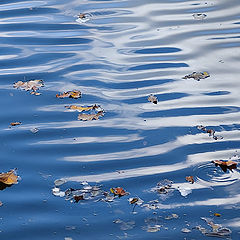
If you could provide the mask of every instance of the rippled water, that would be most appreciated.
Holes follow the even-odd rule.
[[[200,225],[210,229],[201,217],[213,218],[214,222],[231,229],[231,239],[240,239],[239,230],[240,224],[239,211],[240,205],[239,174],[238,170],[224,172],[213,164],[211,160],[232,158],[238,162],[240,118],[239,82],[240,46],[240,0],[192,0],[162,0],[142,1],[87,0],[31,1],[9,0],[0,2],[0,98],[2,109],[0,117],[1,155],[1,172],[18,167],[19,183],[1,192],[0,239],[31,239],[104,239],[203,239],[207,237],[193,227]],[[78,188],[84,180],[92,185],[99,184],[106,192],[112,187],[121,186],[132,194],[128,197],[139,196],[145,203],[158,199],[160,209],[152,210],[136,205],[134,214],[126,196],[116,199],[113,203],[86,201],[74,203],[53,195],[54,181],[59,179],[66,181],[60,188],[64,190],[70,187]],[[63,107],[74,103],[85,106],[97,103],[104,109],[106,114],[98,120],[86,122],[76,120],[78,113]],[[37,96],[13,88],[13,82],[42,78],[46,86],[39,90],[43,95]],[[164,178],[173,181],[173,191],[164,197],[151,190]],[[80,90],[83,95],[81,99],[56,99],[55,94],[74,89]],[[208,71],[211,77],[199,81],[181,78],[195,71]],[[215,140],[196,128],[199,124],[215,130],[223,139]],[[89,21],[76,21],[78,13],[89,13]],[[157,105],[148,102],[147,97],[153,93],[159,100]],[[185,176],[193,175],[196,181],[193,185],[185,181]],[[160,228],[155,233],[147,232],[147,228],[157,224]],[[206,14],[206,18],[198,20],[193,17],[194,12]],[[22,125],[9,128],[9,122],[20,121]],[[183,198],[178,189],[190,193]],[[189,228],[191,233],[181,233],[182,228]],[[177,214],[178,218],[167,219],[170,214]],[[222,217],[214,217],[213,213],[220,213]],[[33,134],[34,127],[40,130]]]

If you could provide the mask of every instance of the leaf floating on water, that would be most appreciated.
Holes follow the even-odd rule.
[[[162,194],[167,194],[173,190],[172,188],[172,184],[173,182],[167,179],[162,180],[164,181],[159,182],[155,188],[152,190],[155,190],[157,193]]]
[[[0,182],[7,185],[17,184],[18,182],[18,177],[15,173],[15,170],[10,170],[9,172],[5,173],[0,173]]]
[[[167,220],[176,219],[177,219],[180,217],[176,214],[174,213],[168,216],[164,218]]]
[[[185,180],[186,178],[186,182],[187,181],[193,184],[194,183],[194,179],[193,176],[186,176]]]
[[[214,213],[214,216],[219,217],[221,217],[221,214],[217,213]]]
[[[31,91],[31,94],[34,95],[40,95],[40,93],[36,92],[39,88],[44,86],[43,80],[38,80],[39,79],[35,80],[31,80],[23,82],[24,81],[19,81],[15,83],[14,83],[13,87],[15,88],[19,88],[24,90],[27,91]]]
[[[148,225],[145,227],[143,227],[141,228],[147,232],[155,233],[156,232],[160,231],[160,228],[163,226],[159,225],[156,225],[152,226]]]
[[[21,125],[21,122],[11,122],[10,125],[13,126]]]
[[[137,197],[133,197],[135,198],[129,198],[128,200],[130,204],[134,204],[141,205],[144,201],[141,199]]]
[[[183,77],[183,79],[188,79],[193,78],[194,80],[201,81],[199,80],[204,79],[210,77],[209,73],[207,72],[194,72],[190,74]]]
[[[74,105],[66,106],[64,107],[71,110],[75,110],[80,112],[94,110],[100,109],[102,110],[100,106],[95,104],[95,105],[90,106],[86,107],[78,106]]]
[[[237,168],[237,162],[235,162],[231,160],[214,160],[211,162],[215,164],[215,166],[220,166],[223,171],[226,172],[227,172],[227,169],[231,170],[232,172],[232,170]]]
[[[61,94],[56,94],[56,97],[59,98],[72,98],[76,99],[81,98],[81,92],[77,90],[72,90],[74,91],[68,91]]]
[[[216,136],[215,134],[215,130],[211,129],[207,129],[205,126],[201,125],[197,125],[197,129],[202,130],[204,132],[209,134],[209,136],[212,136],[214,140],[224,139],[223,138],[222,136]]]
[[[200,13],[196,13],[191,16],[195,17],[193,18],[197,20],[202,20],[206,18],[208,16],[206,14]]]
[[[79,195],[77,196],[73,196],[73,198],[77,204],[80,200],[84,200],[84,195]]]
[[[79,23],[84,23],[88,21],[92,18],[92,14],[88,13],[80,13],[78,16],[77,20],[75,20]]]
[[[99,117],[104,116],[104,112],[102,111],[97,112],[99,113],[93,114],[83,114],[83,113],[78,115],[78,120],[86,121],[90,121],[96,119],[94,120],[99,120]]]
[[[191,230],[187,228],[183,228],[182,230],[181,228],[181,232],[186,233],[190,233],[191,231]]]
[[[112,188],[111,187],[110,192],[114,194],[114,196],[123,197],[121,196],[129,195],[129,193],[125,191],[122,187],[115,187],[117,188]]]
[[[151,94],[148,96],[148,101],[153,103],[156,104],[157,104],[158,100],[157,97]]]

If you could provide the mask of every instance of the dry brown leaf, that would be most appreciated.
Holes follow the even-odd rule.
[[[185,180],[186,178],[186,182],[187,181],[193,184],[194,183],[194,179],[193,176],[186,176]]]
[[[221,217],[221,214],[217,213],[214,213],[214,216],[219,217]]]
[[[116,196],[121,197],[129,194],[129,193],[125,191],[122,187],[118,187],[116,188],[111,188],[110,191]]]
[[[237,167],[237,162],[236,162],[229,160],[215,160],[211,162],[215,163],[215,166],[220,166],[223,171],[226,172],[228,168],[229,170],[236,169]]]
[[[35,95],[39,95],[41,94],[36,92],[39,88],[44,86],[43,80],[35,79],[37,80],[31,80],[23,82],[24,81],[19,81],[15,83],[14,83],[13,87],[15,88],[19,88],[24,90],[27,91],[31,91],[31,94]]]
[[[3,184],[9,185],[16,184],[18,179],[18,177],[19,176],[15,175],[15,170],[10,170],[9,172],[5,173],[0,173],[0,182],[5,183]]]
[[[68,91],[61,94],[56,94],[56,97],[59,98],[68,98],[66,97],[77,99],[81,97],[81,92],[77,90],[72,90],[74,91]]]
[[[11,122],[10,125],[13,126],[21,125],[21,122]]]
[[[151,103],[157,104],[158,101],[156,96],[155,96],[151,94],[148,96],[148,101],[153,102]]]
[[[76,110],[80,112],[85,111],[94,110],[98,108],[100,108],[100,106],[99,106],[95,104],[95,105],[90,106],[86,107],[78,106],[75,105],[65,106],[65,108],[73,110]]]
[[[104,112],[102,111],[97,112],[99,113],[93,114],[83,114],[83,113],[78,115],[78,120],[86,121],[90,121],[96,119],[94,120],[98,120],[100,116],[103,116],[104,114]]]
[[[77,203],[82,200],[84,200],[84,196],[82,195],[75,195],[77,196],[73,196],[74,201]]]

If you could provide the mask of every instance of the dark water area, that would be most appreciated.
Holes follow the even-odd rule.
[[[149,1],[137,0],[116,1],[112,0],[58,0],[34,1],[2,0],[0,4],[0,100],[1,104],[0,127],[1,173],[16,168],[20,177],[18,183],[1,191],[0,239],[70,240],[147,239],[220,239],[220,225],[228,231],[222,238],[240,240],[240,181],[239,166],[235,169],[224,171],[211,161],[218,160],[231,160],[239,164],[240,138],[240,89],[239,85],[240,67],[240,0],[153,0]],[[64,107],[69,105],[88,106],[99,104],[106,111],[99,120],[85,121],[78,120],[78,112]],[[55,186],[62,193],[69,188],[86,189],[98,185],[97,195],[76,202],[53,191]],[[31,95],[29,91],[13,88],[14,82],[42,79],[45,85],[39,89],[40,96]],[[110,188],[121,187],[130,194],[107,202],[103,191],[108,192],[111,198]],[[55,95],[75,89],[82,92],[82,97],[78,99],[67,98],[59,99]],[[199,81],[183,77],[194,72],[207,72],[211,76]],[[199,124],[215,131],[214,137],[198,128]],[[138,205],[130,204],[128,198],[137,197],[144,201]],[[148,101],[150,93],[158,98],[158,105]],[[195,182],[192,184],[186,181],[185,176],[193,176]],[[10,122],[22,122],[19,126],[9,127]],[[78,19],[79,13],[87,13],[84,19]],[[167,183],[172,186],[158,190]]]

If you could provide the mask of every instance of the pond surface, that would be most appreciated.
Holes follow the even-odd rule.
[[[3,190],[0,194],[1,205],[0,239],[68,240],[147,239],[211,239],[214,234],[219,237],[219,227],[214,228],[213,224],[221,224],[229,232],[224,237],[235,240],[240,239],[240,177],[238,169],[224,171],[211,161],[218,160],[232,160],[238,163],[240,146],[240,100],[239,96],[240,56],[240,0],[151,0],[101,1],[53,0],[39,1],[1,0],[0,7],[0,99],[1,104],[0,125],[1,173],[17,168],[19,183]],[[71,199],[53,195],[54,182],[62,193],[69,188],[80,189],[97,185],[101,190],[98,196],[81,199],[76,203]],[[64,107],[69,105],[88,106],[99,104],[105,113],[98,120],[78,121],[78,112]],[[27,91],[13,88],[14,82],[42,79],[45,85],[38,90],[42,95],[36,96]],[[55,95],[72,90],[80,90],[83,96],[79,99],[67,98],[59,99]],[[182,78],[194,72],[207,72],[211,76],[198,81],[192,78]],[[110,188],[121,187],[131,195],[113,198]],[[128,198],[138,197],[145,202],[138,205],[130,204]],[[205,126],[207,130],[214,130],[217,139],[201,129],[199,125]],[[158,104],[147,101],[150,94],[156,95]],[[194,184],[185,181],[186,176],[193,176]],[[10,122],[22,122],[19,126],[9,127]],[[104,190],[113,201],[106,201]],[[77,17],[79,13],[85,13],[83,19]]]

